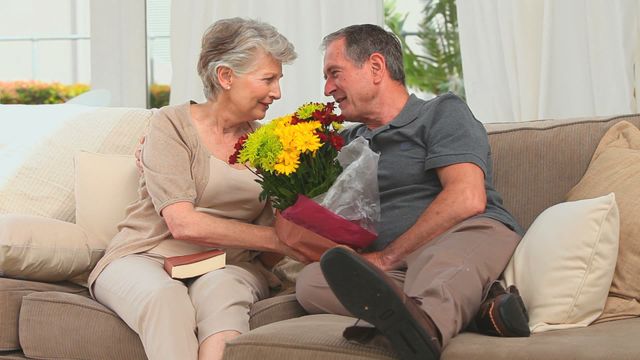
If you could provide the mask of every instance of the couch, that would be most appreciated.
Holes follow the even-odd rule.
[[[81,281],[43,282],[0,276],[0,359],[145,359],[143,348],[136,334],[110,310],[90,298]],[[528,228],[544,209],[564,201],[567,193],[583,176],[598,142],[607,129],[617,122],[626,120],[640,127],[640,114],[604,118],[591,118],[486,124],[493,153],[495,186],[503,196],[505,205],[524,228]],[[225,359],[362,359],[394,359],[394,354],[382,338],[365,345],[347,342],[341,336],[342,328],[353,324],[353,319],[335,315],[308,315],[295,300],[295,295],[288,292],[256,303],[251,309],[251,331],[230,342],[225,353]],[[44,194],[50,200],[42,206],[20,207],[21,202],[35,201],[26,198],[30,187],[37,187],[39,183],[32,178],[55,176],[70,177],[56,192],[73,192],[73,161],[69,158],[75,151],[84,150],[108,153],[131,154],[152,110],[132,109],[85,109],[70,115],[72,119],[41,139],[50,150],[56,148],[56,138],[65,137],[63,154],[48,162],[57,162],[58,174],[41,173],[27,177],[20,171],[33,171],[33,168],[15,170],[15,177],[4,174],[4,188],[22,186],[21,194],[13,194],[9,205],[0,202],[0,214],[13,210],[46,217],[56,210],[60,220],[74,222],[73,195],[64,206],[56,203],[55,196]],[[640,342],[635,340],[640,331],[640,317],[601,323],[581,328],[543,332],[527,338],[498,338],[465,332],[454,338],[444,351],[441,359],[640,359]],[[0,107],[0,126],[7,127],[6,110]],[[19,121],[20,111],[13,109],[10,121]],[[93,134],[79,133],[68,135],[84,126]],[[30,114],[36,118],[53,109]],[[95,128],[101,129],[102,135],[95,135]],[[25,156],[24,162],[34,161]],[[0,142],[0,161],[3,148]]]

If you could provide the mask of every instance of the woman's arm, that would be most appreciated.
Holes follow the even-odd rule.
[[[192,203],[188,202],[179,202],[166,206],[161,212],[173,237],[177,240],[185,241],[213,247],[237,248],[273,252],[293,257],[301,261],[307,261],[303,256],[280,241],[277,236],[273,227],[250,224],[219,218],[196,211]]]

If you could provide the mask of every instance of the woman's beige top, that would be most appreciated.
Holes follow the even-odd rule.
[[[251,222],[259,216],[265,206],[258,199],[261,189],[259,184],[255,182],[256,176],[247,169],[237,169],[230,166],[225,162],[212,155],[210,159],[209,179],[199,203],[195,208],[197,211],[209,214],[213,216],[221,217],[244,222]],[[213,249],[202,245],[171,239],[166,239],[147,252],[165,257],[191,254]],[[233,262],[228,250],[227,262]]]
[[[250,171],[236,169],[211,155],[207,148],[201,142],[190,115],[190,102],[185,104],[165,107],[157,111],[151,118],[142,153],[144,173],[140,180],[138,195],[139,199],[127,208],[125,220],[118,226],[119,232],[111,241],[104,255],[89,276],[88,282],[90,291],[94,281],[109,263],[127,255],[149,251],[165,241],[175,241],[160,213],[166,206],[179,202],[189,201],[200,211],[205,211],[211,215],[263,225],[271,224],[273,217],[272,209],[263,202],[257,201],[260,186],[248,186],[246,180],[252,181],[256,177]],[[248,261],[252,258],[251,252],[244,250],[235,250],[228,254],[229,262]],[[243,177],[242,184],[234,185],[224,179],[230,174]],[[216,203],[220,207],[215,209],[207,206]],[[251,125],[254,129],[260,126],[257,122]],[[221,196],[220,200],[213,200],[212,196]],[[211,163],[220,162],[211,169]],[[209,183],[211,192],[206,191]],[[221,180],[220,187],[215,183]],[[249,203],[238,204],[245,201]]]

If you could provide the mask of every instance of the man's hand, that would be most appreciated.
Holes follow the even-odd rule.
[[[141,158],[142,160],[142,151],[143,145],[145,141],[145,136],[142,136],[139,140],[139,144],[134,153],[136,160],[135,164],[137,168],[140,175],[142,175],[144,171],[143,168]]]
[[[391,263],[389,258],[385,256],[383,252],[377,251],[379,252],[364,253],[360,255],[383,271],[387,272],[388,271],[395,270],[401,267],[402,263]]]

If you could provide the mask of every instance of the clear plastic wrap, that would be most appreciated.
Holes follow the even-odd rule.
[[[359,137],[342,148],[337,158],[343,168],[342,172],[327,192],[314,198],[314,201],[338,215],[357,224],[376,234],[375,227],[380,218],[380,205],[377,174],[379,155],[370,149],[366,139]]]

